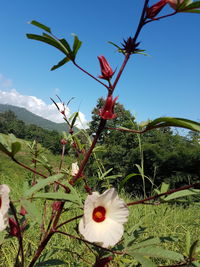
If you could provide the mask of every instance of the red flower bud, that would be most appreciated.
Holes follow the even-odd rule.
[[[67,140],[63,138],[63,140],[62,138],[60,142],[62,145],[66,145],[67,144]]]
[[[115,103],[118,98],[119,97],[114,98],[114,99],[113,101],[112,96],[108,96],[106,100],[106,102],[104,106],[100,111],[99,116],[100,114],[101,118],[106,119],[104,120],[113,119],[117,117],[117,116],[114,112],[114,107]]]
[[[19,233],[17,223],[13,218],[9,218],[10,233],[9,231],[10,235],[18,237],[19,235]]]
[[[150,7],[147,7],[146,11],[147,17],[148,18],[153,19],[162,9],[167,3],[167,0],[162,0],[158,2],[157,3]]]
[[[53,212],[54,211],[59,211],[61,206],[61,203],[63,202],[59,201],[54,201],[52,205]]]
[[[109,266],[109,262],[113,260],[113,257],[111,256],[109,256],[104,258],[98,259],[97,260],[95,264],[95,267],[104,267]]]
[[[109,81],[112,77],[114,73],[112,69],[107,61],[104,56],[98,56],[99,61],[100,63],[101,71],[102,75],[100,76],[99,77],[99,78],[104,79]]]
[[[25,216],[26,213],[27,215],[27,213],[26,209],[22,206],[21,205],[20,214],[20,215]]]

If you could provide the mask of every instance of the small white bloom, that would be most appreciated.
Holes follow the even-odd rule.
[[[123,224],[127,221],[129,213],[127,206],[123,200],[119,198],[115,189],[111,188],[111,189],[107,190],[102,194],[97,193],[99,192],[94,192],[86,198],[84,205],[84,215],[79,224],[79,232],[83,235],[85,239],[91,242],[99,243],[102,247],[106,247],[113,246],[118,242],[119,242],[123,234],[124,230]]]
[[[9,202],[9,194],[10,190],[8,186],[4,184],[2,185],[0,185],[0,231],[2,231],[7,227],[8,221],[8,216]]]
[[[78,174],[79,168],[78,163],[76,162],[74,163],[72,163],[71,174],[72,176],[76,176],[77,172]]]

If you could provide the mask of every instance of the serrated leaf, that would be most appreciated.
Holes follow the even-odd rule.
[[[184,259],[183,255],[180,254],[176,252],[165,249],[160,247],[152,246],[148,246],[148,247],[136,249],[130,249],[126,252],[129,254],[133,256],[136,255],[146,256],[156,258],[161,258],[173,260],[178,261],[180,261]]]
[[[21,201],[20,201],[22,206],[24,207],[27,212],[27,216],[29,216],[32,220],[37,222],[39,224],[43,223],[42,222],[42,215],[40,210],[36,207],[34,203],[29,201],[25,199],[21,199]]]
[[[26,192],[25,191],[25,196],[27,197],[31,196],[36,192],[45,187],[45,186],[50,184],[60,179],[65,175],[61,174],[56,174],[58,175],[51,176],[45,179],[40,180],[39,182]]]
[[[186,189],[188,190],[184,190],[173,193],[166,197],[165,196],[165,201],[169,201],[177,198],[191,196],[191,195],[200,194],[200,190],[196,189]]]
[[[157,264],[154,263],[149,259],[136,253],[134,256],[134,257],[138,262],[142,264],[143,267],[157,267]]]
[[[52,71],[62,66],[71,60],[67,57],[65,57],[65,58],[58,62],[59,63],[55,65],[51,68],[51,72]]]
[[[189,129],[191,130],[200,132],[200,123],[190,120],[182,118],[164,117],[160,117],[148,123],[146,127],[147,130],[153,128],[157,128],[171,126],[184,128]]]
[[[47,26],[37,21],[33,20],[29,23],[40,28],[41,29],[42,29],[50,33],[51,33],[51,29]]]

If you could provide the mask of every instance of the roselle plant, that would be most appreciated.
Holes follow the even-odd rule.
[[[27,38],[45,43],[54,47],[64,54],[64,58],[50,69],[54,70],[68,63],[72,64],[106,89],[107,94],[104,105],[99,111],[100,121],[96,133],[91,137],[85,135],[88,142],[87,146],[80,141],[74,127],[79,115],[77,111],[68,119],[65,113],[66,105],[60,98],[61,107],[52,99],[58,110],[69,127],[69,133],[61,140],[62,152],[59,166],[55,170],[39,150],[37,143],[29,144],[33,165],[29,166],[18,160],[15,155],[21,150],[21,142],[12,135],[6,136],[0,135],[0,148],[13,162],[32,173],[31,180],[24,193],[19,200],[14,202],[8,197],[11,189],[6,185],[0,185],[0,230],[3,234],[1,238],[1,244],[6,241],[6,234],[18,240],[18,247],[16,254],[14,266],[57,266],[65,263],[58,259],[52,259],[52,253],[45,254],[46,249],[51,246],[51,243],[55,236],[60,235],[66,236],[66,243],[76,239],[82,247],[91,253],[93,259],[82,257],[73,248],[68,252],[82,260],[82,265],[76,265],[76,259],[69,266],[142,266],[146,267],[167,266],[199,266],[198,259],[199,244],[197,239],[194,243],[190,243],[190,233],[187,234],[186,243],[187,249],[185,254],[163,248],[162,243],[173,240],[173,238],[160,236],[161,237],[148,237],[144,240],[138,240],[140,235],[146,228],[134,226],[124,232],[124,228],[129,216],[129,208],[134,205],[145,204],[161,204],[178,198],[199,194],[200,183],[186,185],[186,186],[170,190],[168,185],[163,184],[160,191],[156,190],[154,195],[127,203],[119,197],[117,191],[108,182],[108,187],[102,194],[93,191],[90,185],[90,178],[85,175],[85,171],[88,162],[97,147],[97,142],[102,132],[107,129],[106,121],[116,119],[115,106],[118,97],[114,96],[114,92],[120,78],[130,58],[136,54],[144,54],[145,50],[140,48],[139,36],[143,28],[147,24],[161,20],[174,15],[187,12],[200,13],[200,1],[180,0],[162,0],[152,5],[150,0],[145,0],[137,28],[134,34],[133,33],[119,45],[111,42],[123,56],[123,61],[120,68],[113,69],[104,56],[98,56],[101,74],[97,78],[77,63],[77,55],[82,43],[75,34],[72,47],[65,38],[60,39],[56,37],[48,26],[34,20],[30,23],[44,31],[42,35],[32,34],[27,34]],[[200,123],[183,118],[161,117],[147,123],[141,129],[115,128],[108,128],[112,131],[123,131],[129,133],[141,134],[154,129],[169,126],[180,127],[200,132]],[[37,245],[31,248],[24,245],[26,232],[36,224],[40,227],[36,227],[40,233]],[[63,166],[66,145],[70,145],[76,155],[76,159],[67,170]],[[171,13],[160,15],[166,5],[171,6]],[[67,226],[74,222],[76,234],[69,232]],[[84,200],[80,193],[80,184],[88,196]],[[70,217],[70,210],[75,210],[79,213]],[[121,190],[127,180],[123,179],[120,185]],[[167,264],[170,260],[171,265]]]

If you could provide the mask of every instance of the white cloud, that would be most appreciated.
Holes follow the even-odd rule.
[[[29,111],[39,116],[57,123],[61,123],[64,122],[62,114],[60,114],[54,104],[47,104],[42,100],[34,96],[28,96],[20,94],[16,89],[11,89],[10,91],[6,91],[0,90],[0,103],[3,104],[8,104],[20,107],[24,107],[25,108]],[[84,128],[87,127],[87,121],[84,114],[81,112],[79,112],[79,116],[80,120],[77,120],[76,126],[80,128]],[[68,118],[70,115],[70,111],[68,107],[65,107],[65,113]],[[57,103],[60,108],[62,109],[62,105],[59,103]],[[1,80],[1,75],[0,78]]]

